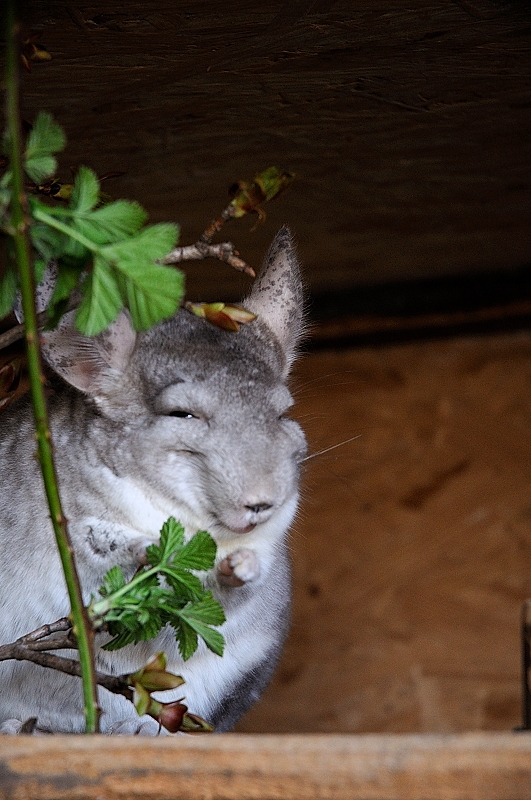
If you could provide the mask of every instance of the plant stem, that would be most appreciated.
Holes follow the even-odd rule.
[[[132,588],[145,581],[146,579],[159,572],[164,572],[164,566],[158,565],[141,572],[133,578],[120,589],[117,590],[108,596],[92,602],[88,609],[89,618],[91,619],[93,624],[97,626],[98,622],[116,605],[116,601],[125,594],[129,593]]]
[[[6,116],[8,128],[10,169],[12,177],[12,221],[14,246],[20,281],[22,307],[24,313],[30,389],[35,420],[38,455],[52,522],[70,599],[74,629],[78,644],[82,677],[86,727],[87,733],[97,732],[99,715],[92,643],[93,633],[83,601],[79,579],[75,567],[72,548],[69,538],[59,496],[44,392],[35,301],[35,285],[28,232],[29,220],[25,195],[21,153],[22,151],[19,112],[18,60],[18,26],[15,19],[14,0],[8,0],[6,12],[7,21],[6,38]]]

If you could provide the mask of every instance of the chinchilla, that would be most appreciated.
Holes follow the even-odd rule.
[[[209,530],[218,546],[216,565],[203,579],[225,609],[226,621],[220,629],[226,640],[225,654],[220,658],[202,644],[186,663],[181,659],[173,633],[164,629],[156,639],[113,652],[97,651],[97,669],[114,674],[132,673],[162,649],[167,654],[169,670],[183,676],[186,685],[163,697],[167,701],[184,695],[189,709],[212,723],[218,731],[228,730],[259,697],[275,668],[286,635],[290,603],[290,568],[286,535],[297,508],[299,470],[307,448],[301,427],[285,414],[292,404],[286,382],[303,326],[302,291],[299,269],[288,230],[284,227],[275,238],[245,306],[258,317],[235,332],[224,331],[184,310],[146,332],[135,334],[124,312],[105,334],[90,339],[79,334],[67,318],[57,330],[43,334],[43,355],[55,373],[49,393],[49,412],[60,489],[86,603],[96,594],[106,570],[117,564],[131,577],[149,544],[157,540],[162,523],[171,515],[183,523],[188,538],[200,530]],[[0,643],[5,643],[70,613],[67,596],[35,454],[34,426],[28,398],[23,398],[0,415],[0,496],[1,586]],[[80,680],[31,663],[12,661],[0,662],[0,720],[3,732],[18,732],[19,722],[36,716],[38,730],[46,732],[81,732],[84,726]],[[99,688],[102,732],[157,734],[159,725],[149,717],[138,717],[128,700]]]

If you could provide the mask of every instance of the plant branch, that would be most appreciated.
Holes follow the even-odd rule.
[[[29,217],[25,193],[21,153],[22,149],[19,109],[18,59],[18,26],[15,20],[14,0],[9,0],[7,8],[6,53],[5,83],[6,87],[6,116],[8,129],[10,166],[12,177],[12,199],[11,203],[13,238],[20,283],[22,306],[24,312],[30,388],[35,419],[38,454],[53,527],[66,581],[80,656],[86,724],[86,732],[95,732],[98,727],[98,708],[92,643],[93,633],[82,599],[81,589],[74,562],[73,553],[59,496],[44,392],[35,301],[35,284],[28,231]]]
[[[73,635],[72,622],[67,618],[62,618],[55,623],[43,626],[11,643],[0,646],[0,661],[12,659],[30,661],[43,667],[50,668],[63,673],[78,677],[82,677],[81,663],[75,659],[70,659],[47,652],[48,650],[67,649],[77,649],[77,638]],[[116,694],[120,694],[133,702],[133,692],[126,680],[127,676],[114,676],[99,672],[95,672],[95,679],[97,684]]]
[[[185,247],[177,247],[161,261],[166,264],[174,264],[186,260],[200,260],[210,257],[223,261],[239,271],[244,272],[254,278],[256,273],[246,262],[242,260],[231,242],[226,242],[212,246],[212,240],[215,234],[219,232],[225,223],[234,218],[236,210],[233,204],[229,204],[221,213],[219,217],[211,221],[196,243]]]
[[[255,278],[255,271],[244,260],[240,258],[238,252],[231,242],[225,242],[213,245],[202,242],[200,238],[195,244],[182,247],[175,248],[160,262],[166,264],[175,264],[183,261],[196,260],[202,260],[211,257],[226,263],[234,268]]]

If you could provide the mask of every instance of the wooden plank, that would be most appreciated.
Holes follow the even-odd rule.
[[[136,737],[5,737],[0,744],[0,800],[117,800],[121,798],[151,800],[312,800],[486,800],[528,800],[531,794],[531,735],[526,733],[474,733],[458,735],[237,735],[149,739]]]

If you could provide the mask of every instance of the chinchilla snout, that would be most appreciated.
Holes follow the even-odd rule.
[[[261,435],[255,424],[253,441],[244,450],[240,449],[228,457],[226,448],[222,458],[218,458],[218,451],[214,449],[205,462],[208,473],[204,483],[212,514],[217,524],[235,533],[248,533],[256,527],[269,523],[273,526],[277,519],[283,525],[290,524],[297,502],[300,465],[306,451],[305,437],[299,425],[292,420],[277,421],[278,430],[274,436],[270,431]]]

